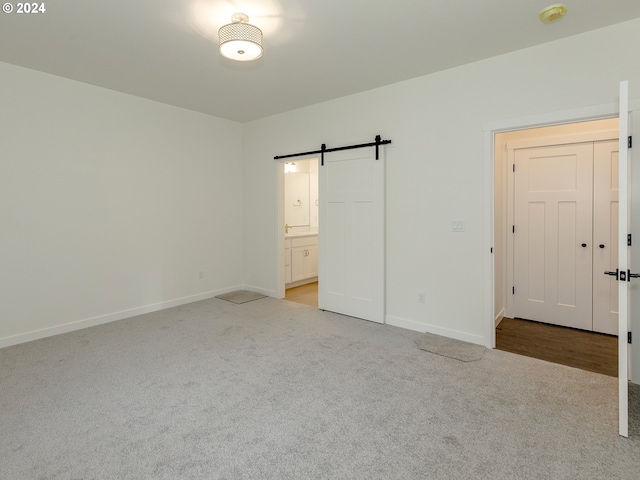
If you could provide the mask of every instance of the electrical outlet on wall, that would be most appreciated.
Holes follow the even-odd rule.
[[[425,304],[426,302],[426,294],[423,292],[419,292],[418,295],[418,303]]]

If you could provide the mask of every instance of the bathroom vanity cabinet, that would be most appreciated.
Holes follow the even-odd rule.
[[[298,234],[285,237],[285,282],[287,287],[295,286],[316,281],[318,274],[318,238],[317,234]]]

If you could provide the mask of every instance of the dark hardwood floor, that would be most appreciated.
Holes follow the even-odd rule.
[[[617,337],[603,334],[524,320],[504,318],[496,329],[496,349],[506,351],[607,375],[617,377]]]

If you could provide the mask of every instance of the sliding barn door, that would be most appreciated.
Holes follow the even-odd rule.
[[[319,308],[384,324],[384,150],[379,148],[379,159],[375,159],[376,153],[375,147],[334,152],[324,155],[324,164],[319,167],[320,208],[319,215]]]

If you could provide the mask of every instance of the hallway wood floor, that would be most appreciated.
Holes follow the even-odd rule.
[[[524,320],[504,318],[496,329],[496,348],[501,350],[602,374],[617,377],[617,337],[603,334]]]

